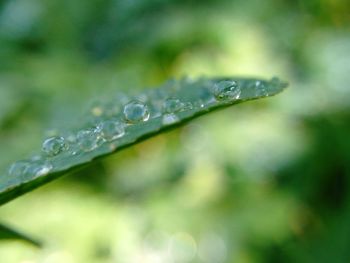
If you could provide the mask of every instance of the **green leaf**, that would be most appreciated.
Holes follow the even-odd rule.
[[[35,246],[40,247],[43,245],[38,241],[19,232],[12,229],[11,228],[0,223],[0,241],[9,240],[18,240],[27,242]]]
[[[56,136],[48,139],[43,144],[43,152],[26,160],[16,162],[11,167],[8,173],[0,177],[0,204],[5,203],[21,195],[57,178],[62,175],[87,165],[96,159],[108,155],[167,130],[183,124],[194,118],[212,111],[245,101],[272,96],[282,91],[288,85],[277,78],[273,78],[269,81],[256,79],[232,78],[219,78],[209,79],[203,78],[196,80],[185,78],[178,81],[173,80],[169,81],[159,88],[155,89],[149,89],[134,96],[121,95],[117,98],[109,101],[102,105],[95,105],[85,120],[70,131],[65,130]]]

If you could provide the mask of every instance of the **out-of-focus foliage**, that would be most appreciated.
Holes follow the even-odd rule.
[[[19,240],[27,242],[35,246],[41,246],[41,244],[37,241],[32,238],[27,236],[12,229],[7,226],[0,224],[0,241],[9,240]]]
[[[202,119],[177,131],[159,136],[98,163],[91,167],[32,193],[1,208],[0,218],[46,240],[47,246],[40,251],[18,243],[0,244],[0,259],[5,262],[234,262],[347,262],[349,258],[350,182],[350,87],[350,6],[346,0],[300,1],[199,1],[143,0],[79,1],[9,0],[0,2],[0,166],[5,167],[13,161],[26,156],[36,149],[44,137],[53,133],[57,126],[74,124],[76,116],[91,106],[82,103],[94,96],[93,105],[117,90],[121,91],[158,84],[171,76],[258,75],[265,78],[275,74],[291,81],[291,88],[280,96],[270,100],[242,105]]]

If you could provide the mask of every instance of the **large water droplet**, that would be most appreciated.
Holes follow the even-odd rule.
[[[54,156],[67,149],[67,144],[64,138],[63,137],[55,136],[50,138],[49,138],[44,141],[42,146],[42,150],[48,155],[50,156]]]
[[[101,139],[99,135],[96,131],[92,130],[82,130],[78,132],[77,137],[77,144],[78,144],[80,149],[86,152],[87,152],[91,151],[95,149],[100,145],[101,141]]]
[[[14,163],[9,167],[8,174],[11,176],[15,177],[19,177],[26,173],[26,172],[29,167],[30,163],[27,161],[18,161]]]
[[[167,98],[169,99],[165,100],[163,107],[165,113],[175,113],[181,111],[185,108],[185,104],[180,101],[179,99],[175,98]]]
[[[240,97],[241,91],[241,90],[237,82],[233,80],[226,80],[222,81],[219,81],[221,82],[215,84],[213,90],[214,95],[217,100],[228,100],[237,99]]]
[[[124,124],[120,122],[113,120],[106,120],[108,121],[101,122],[97,127],[97,132],[99,132],[101,137],[106,141],[112,141],[121,137],[125,134]]]
[[[147,121],[149,119],[150,115],[147,105],[140,101],[135,100],[130,102],[124,106],[124,111],[123,111],[125,119],[127,122],[133,124],[138,123],[143,121]]]

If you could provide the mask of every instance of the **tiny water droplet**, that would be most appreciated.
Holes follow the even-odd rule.
[[[213,91],[214,95],[217,100],[228,100],[237,99],[240,97],[241,91],[241,90],[237,82],[233,80],[225,80],[224,81],[220,81],[220,82],[215,84],[214,87]]]
[[[185,104],[180,101],[179,99],[175,98],[169,98],[165,100],[163,107],[165,113],[173,113],[178,112],[184,110]]]
[[[169,125],[179,122],[180,120],[178,116],[172,113],[173,114],[166,114],[163,116],[162,123],[164,125]]]
[[[58,155],[61,152],[67,149],[68,146],[64,138],[59,136],[55,136],[45,140],[42,145],[42,149],[47,155],[52,156]]]
[[[77,144],[78,144],[80,149],[86,152],[87,152],[91,151],[95,149],[99,146],[101,141],[100,137],[97,132],[96,132],[93,130],[82,130],[77,133]]]
[[[14,163],[9,167],[8,174],[11,176],[15,177],[19,177],[26,173],[26,172],[29,167],[30,163],[27,161],[18,161]]]
[[[113,120],[108,120],[103,122],[102,122],[98,125],[96,129],[100,134],[101,137],[106,141],[112,141],[121,137],[125,134],[125,131],[123,123]]]
[[[77,134],[73,132],[68,132],[64,135],[65,137],[66,142],[68,145],[68,149],[70,154],[72,155],[76,155],[81,149],[79,144],[78,143]]]
[[[135,100],[130,102],[124,106],[124,111],[123,111],[125,119],[128,123],[135,124],[141,122],[146,121],[149,119],[150,115],[147,105],[140,101]]]
[[[268,94],[268,92],[266,86],[263,82],[258,80],[258,81],[255,82],[256,96],[262,97],[263,96],[267,96]]]

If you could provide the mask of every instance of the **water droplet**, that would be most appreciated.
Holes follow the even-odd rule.
[[[50,156],[54,156],[67,149],[68,146],[64,138],[59,136],[55,136],[45,140],[42,145],[42,149],[46,154]]]
[[[258,80],[258,81],[255,82],[256,96],[262,97],[263,96],[267,96],[268,94],[266,86],[263,82]]]
[[[42,160],[44,161],[38,161],[31,164],[28,169],[27,172],[29,175],[34,176],[34,178],[47,175],[53,168],[52,164],[50,162],[46,161]]]
[[[52,164],[49,162],[45,160],[39,160],[35,161],[19,161],[12,164],[9,170],[9,175],[11,176],[20,178],[22,180],[28,180],[42,176],[44,176],[48,174],[53,168]]]
[[[240,97],[241,91],[241,90],[237,82],[232,80],[226,80],[222,81],[219,81],[221,82],[215,84],[213,89],[214,95],[217,100],[228,100],[237,99]]]
[[[127,122],[133,124],[138,123],[143,121],[147,121],[149,119],[150,115],[147,105],[140,101],[135,100],[130,102],[124,106],[124,116]]]
[[[106,120],[108,121],[101,122],[97,127],[96,131],[99,132],[101,137],[106,141],[112,141],[121,137],[125,134],[125,131],[123,123],[113,120]]]
[[[77,144],[78,144],[80,149],[86,152],[87,152],[91,151],[95,149],[100,145],[101,141],[101,139],[97,132],[93,130],[82,130],[77,133]]]
[[[165,100],[163,107],[165,113],[173,113],[178,112],[183,110],[185,106],[186,105],[179,100],[180,99],[172,98],[167,98],[169,99]]]
[[[162,121],[163,125],[170,125],[176,123],[180,121],[179,117],[174,114],[165,114],[163,117]]]
[[[19,177],[26,173],[26,172],[29,167],[30,163],[27,161],[18,161],[14,163],[9,167],[8,174],[11,176],[15,177]]]

